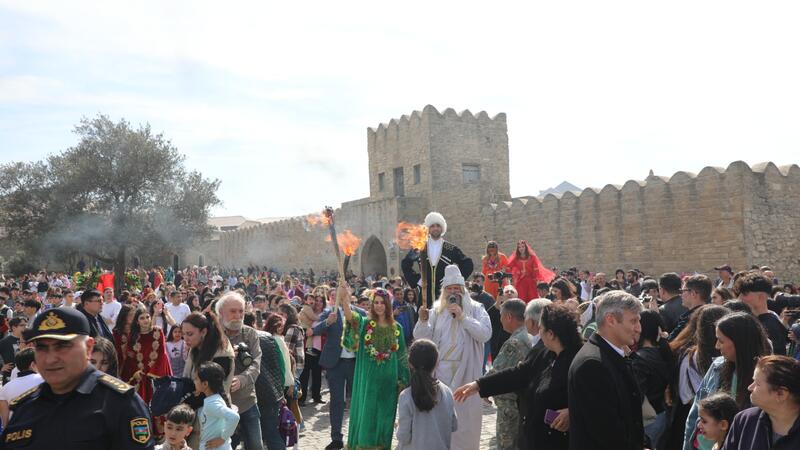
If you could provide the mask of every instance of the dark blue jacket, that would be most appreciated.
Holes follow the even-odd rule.
[[[723,446],[721,450],[795,450],[800,449],[800,418],[796,419],[788,434],[772,444],[772,428],[769,416],[758,407],[754,407],[744,410],[737,414],[734,419]]]
[[[328,326],[327,319],[333,309],[326,309],[320,316],[318,324],[313,327],[313,335],[320,335],[326,334],[327,338],[319,359],[319,364],[325,369],[331,369],[337,365],[341,356],[342,347],[341,342],[343,331],[343,321],[342,319],[343,313],[340,313],[336,321],[332,325]],[[351,305],[351,310],[363,316],[367,314],[364,311]]]

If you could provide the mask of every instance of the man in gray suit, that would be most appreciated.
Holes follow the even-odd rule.
[[[319,323],[313,327],[314,335],[328,335],[320,356],[319,363],[325,370],[330,393],[329,416],[331,427],[331,437],[332,441],[324,450],[337,450],[345,448],[342,431],[342,426],[345,404],[345,384],[348,393],[352,393],[355,362],[355,354],[343,348],[341,344],[344,322],[343,312],[338,308],[327,309],[321,314]],[[351,305],[352,310],[363,316],[366,312]]]

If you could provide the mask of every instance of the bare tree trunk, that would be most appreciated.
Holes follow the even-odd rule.
[[[124,289],[125,283],[126,255],[126,250],[124,246],[120,246],[117,250],[114,260],[113,266],[114,270],[114,294],[117,298]]]

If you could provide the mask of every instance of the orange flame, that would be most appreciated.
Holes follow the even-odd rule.
[[[396,244],[402,249],[413,249],[420,250],[424,248],[426,244],[428,235],[428,229],[424,225],[405,222],[401,222],[397,225],[396,232]]]
[[[330,225],[330,218],[323,214],[314,215],[312,214],[305,217],[306,220],[309,225],[314,226],[319,225],[326,226]]]
[[[337,238],[338,244],[340,248],[346,256],[353,256],[360,245],[362,239],[355,235],[349,230],[344,230],[343,232],[337,234]],[[331,242],[331,238],[330,235],[326,237],[326,242]]]

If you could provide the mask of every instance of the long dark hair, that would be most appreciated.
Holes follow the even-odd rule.
[[[162,304],[162,310],[159,316],[161,317],[165,333],[169,326],[166,317],[166,310],[165,305]],[[155,321],[156,315],[155,310],[155,306],[158,300],[156,300],[149,305],[148,309],[151,316],[151,321],[155,327]]]
[[[404,302],[408,304],[412,304],[416,303],[417,298],[417,294],[416,290],[409,288],[405,288],[403,294],[403,298]],[[415,297],[413,301],[409,299],[409,295],[412,294],[413,292],[414,297]]]
[[[192,312],[184,319],[183,323],[187,323],[193,326],[199,330],[207,330],[206,334],[201,344],[197,347],[191,349],[190,354],[194,367],[198,367],[198,364],[212,360],[217,351],[225,347],[227,339],[217,318],[212,312],[201,313],[199,312]]]
[[[735,398],[741,410],[750,406],[748,386],[753,383],[753,376],[757,357],[770,354],[766,336],[763,328],[759,321],[750,314],[737,312],[725,316],[717,322],[717,329],[724,335],[732,341],[735,347],[736,361],[732,362],[726,360],[722,367],[720,375],[720,389],[730,391],[734,372],[737,378],[737,384]]]
[[[208,361],[201,364],[197,372],[197,377],[201,380],[199,381],[207,382],[211,391],[215,394],[219,394],[223,399],[228,407],[231,407],[231,401],[224,387],[225,373],[222,367],[218,364],[212,361]]]
[[[129,341],[131,345],[135,344],[138,340],[141,333],[141,328],[138,322],[139,317],[144,313],[150,315],[150,312],[146,310],[141,308],[137,308],[134,314],[133,321],[131,324],[131,328]],[[153,329],[152,323],[153,319],[152,314],[150,318],[151,324],[151,332]]]
[[[95,338],[95,344],[92,352],[99,352],[103,354],[104,359],[108,365],[108,369],[106,373],[114,377],[118,377],[118,356],[113,342],[105,338],[99,336]]]
[[[134,309],[133,305],[127,304],[122,304],[115,323],[113,330],[115,332],[120,336],[124,334],[124,329],[127,319],[128,315],[132,313]]]
[[[438,359],[438,350],[436,344],[429,340],[425,339],[415,340],[408,350],[408,360],[410,368],[410,383],[411,395],[415,405],[421,412],[429,411],[438,403],[439,391],[438,382],[434,376],[434,372]]]
[[[390,325],[394,324],[393,306],[390,297],[389,293],[385,289],[379,288],[375,290],[372,301],[370,303],[370,308],[369,312],[370,318],[374,320],[379,320],[374,308],[374,304],[378,297],[382,300],[385,307],[384,312],[384,320]]]
[[[689,350],[693,356],[696,354],[697,366],[696,368],[698,373],[705,374],[708,370],[714,358],[719,357],[719,352],[716,348],[716,329],[715,325],[718,320],[731,313],[727,308],[717,305],[709,304],[703,306],[694,313],[698,315],[698,322],[695,334],[695,344]]]

